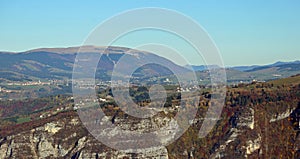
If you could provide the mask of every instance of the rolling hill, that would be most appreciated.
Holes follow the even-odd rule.
[[[71,79],[72,77],[73,66],[79,47],[70,47],[68,48],[43,48],[31,50],[23,52],[0,52],[0,82],[25,81],[50,80],[58,80]],[[127,54],[131,60],[124,64],[123,69],[129,68],[133,65],[137,65],[143,61],[148,61],[146,60],[155,61],[165,64],[166,68],[158,65],[152,64],[144,66],[136,71],[134,75],[140,77],[160,76],[167,77],[173,74],[168,68],[171,68],[181,73],[185,73],[188,75],[191,71],[185,66],[180,66],[167,59],[151,53],[137,50],[130,50],[129,48],[117,47],[109,47],[106,51],[104,47],[84,46],[80,48],[82,53],[91,54],[97,54],[102,53],[102,55],[97,68],[96,78],[104,80],[110,80],[111,73],[115,65],[121,57]],[[229,84],[243,82],[250,82],[254,80],[261,81],[267,81],[275,79],[288,77],[300,73],[300,61],[295,61],[293,62],[275,62],[277,63],[261,66],[254,65],[252,66],[239,66],[226,68],[227,78]],[[209,73],[206,65],[195,66],[197,65],[192,65],[193,71],[196,71],[200,81],[204,80],[209,81]],[[220,66],[212,65],[213,68],[218,68]]]
[[[79,47],[72,47],[68,48],[45,48],[32,50],[24,52],[16,53],[0,52],[0,79],[2,82],[9,81],[27,81],[39,79],[70,79],[72,76],[73,66],[76,56]],[[136,50],[132,50],[128,53],[129,48],[113,47],[109,47],[105,52],[103,47],[85,46],[80,48],[82,53],[91,54],[97,54],[101,53],[102,55],[97,68],[96,77],[101,78],[105,78],[104,73],[107,77],[113,69],[115,64],[123,55],[128,54],[131,61],[124,65],[125,68],[131,65],[138,65],[141,59],[155,61],[162,63],[164,63],[166,67],[163,67],[152,64],[147,65],[143,70],[139,70],[139,74],[151,76],[152,75],[168,75],[173,73],[170,70],[165,68],[172,68],[180,72],[184,73],[189,71],[189,70],[176,64],[169,60],[151,53]]]

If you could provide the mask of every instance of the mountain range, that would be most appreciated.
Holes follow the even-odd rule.
[[[5,52],[0,52],[0,82],[17,81],[29,81],[43,79],[55,79],[59,80],[72,78],[72,74],[74,62],[78,51],[80,47],[72,47],[68,48],[45,48],[32,50],[24,52],[15,53]],[[128,53],[129,48],[111,47],[104,51],[104,47],[85,46],[80,48],[82,53],[83,52],[90,55],[95,54],[101,53],[102,55],[97,68],[96,77],[105,79],[108,75],[113,69],[116,62],[126,53],[130,58],[130,62],[126,63],[123,67],[127,67],[131,65],[138,65],[142,59],[150,60],[165,64],[165,67],[160,67],[154,64],[150,64],[144,67],[144,69],[136,71],[136,74],[151,75],[167,75],[172,74],[170,70],[165,68],[173,68],[173,69],[183,73],[185,72],[189,72],[189,70],[176,64],[169,60],[153,54],[143,51],[131,50]]]
[[[148,52],[136,50],[131,50],[129,53],[130,48],[116,47],[110,47],[104,51],[105,47],[83,46],[83,47],[55,48],[43,48],[31,50],[23,52],[0,52],[0,82],[23,81],[50,80],[56,79],[57,80],[70,79],[72,76],[73,66],[77,53],[80,48],[81,52],[90,53],[102,53],[102,55],[97,68],[96,77],[104,80],[108,80],[116,62],[125,54],[129,54],[131,60],[123,67],[128,67],[134,64],[138,64],[142,58],[152,61],[158,61],[165,64],[165,66],[151,65],[143,66],[143,69],[138,69],[135,74],[140,77],[149,76],[168,76],[173,73],[167,68],[172,68],[172,69],[182,73],[192,72],[187,67],[178,65],[167,59],[157,55]],[[227,78],[229,83],[240,82],[240,81],[247,82],[254,80],[266,81],[268,80],[286,77],[300,73],[300,61],[294,61],[292,62],[277,62],[273,64],[258,66],[259,65],[247,66],[238,66],[226,68]],[[203,65],[198,66],[192,65],[193,70],[197,72],[198,78],[206,80],[209,76],[207,66]],[[213,68],[220,68],[216,65],[212,65]]]

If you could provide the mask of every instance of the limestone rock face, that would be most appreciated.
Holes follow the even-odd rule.
[[[0,158],[31,158],[35,159],[40,158],[107,158],[163,158],[168,159],[168,153],[166,149],[161,147],[156,147],[146,150],[142,153],[134,154],[123,152],[119,152],[110,148],[109,148],[102,144],[89,134],[82,125],[78,117],[74,117],[70,118],[63,118],[56,121],[53,121],[29,130],[26,130],[22,132],[4,137],[0,138]]]

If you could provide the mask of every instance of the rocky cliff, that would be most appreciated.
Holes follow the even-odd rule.
[[[41,125],[31,129],[9,135],[1,138],[0,143],[0,158],[168,158],[167,152],[165,148],[155,148],[146,150],[142,153],[136,154],[130,154],[116,151],[105,146],[98,141],[85,130],[76,114],[72,114],[68,113],[68,114],[60,116],[59,120],[54,120],[50,122],[45,123],[41,123]]]

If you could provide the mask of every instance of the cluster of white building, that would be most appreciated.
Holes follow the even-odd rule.
[[[38,85],[49,85],[52,83],[50,82],[41,82],[40,80],[38,81],[33,81],[21,82],[17,82],[7,83],[7,85],[23,86]]]

